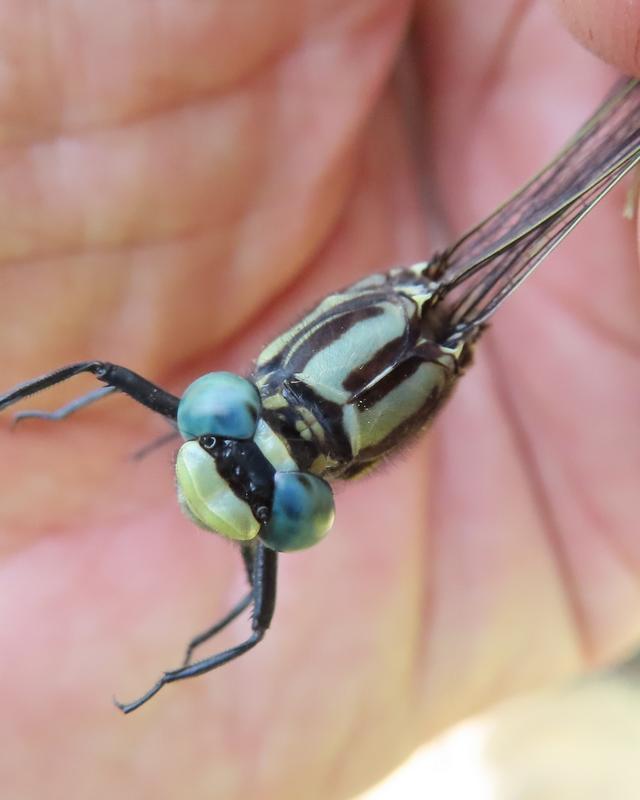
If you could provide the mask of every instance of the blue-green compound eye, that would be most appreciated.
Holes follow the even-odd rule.
[[[271,515],[269,523],[263,527],[259,535],[266,546],[274,550],[283,552],[304,549],[314,544],[324,537],[333,524],[335,512],[332,491],[325,481],[311,474],[303,472],[277,472],[274,479],[275,485]]]
[[[207,434],[236,439],[248,439],[253,436],[261,410],[261,403],[258,391],[254,384],[242,377],[229,372],[216,372],[203,375],[188,386],[179,403],[177,415],[178,428],[184,439],[194,439]]]

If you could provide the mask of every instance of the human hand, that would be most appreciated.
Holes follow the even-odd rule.
[[[321,547],[282,558],[278,605],[272,631],[252,654],[209,676],[166,688],[151,704],[125,720],[108,701],[137,697],[164,669],[179,665],[185,641],[231,605],[244,589],[241,562],[235,550],[189,525],[177,511],[170,458],[163,452],[133,464],[126,457],[163,429],[124,399],[112,399],[59,425],[34,422],[0,429],[4,560],[0,576],[0,642],[4,695],[0,781],[7,797],[164,797],[282,798],[344,797],[379,777],[425,737],[494,702],[616,657],[637,639],[640,613],[636,501],[640,470],[638,273],[632,227],[621,218],[622,191],[604,204],[500,311],[449,407],[416,446],[380,473],[338,491],[336,526]],[[57,4],[55,14],[6,2],[0,32],[6,67],[0,103],[2,114],[0,325],[2,389],[60,364],[93,357],[124,363],[177,392],[194,376],[218,367],[244,371],[264,343],[314,300],[365,273],[421,259],[443,242],[428,240],[397,85],[387,86],[413,5],[380,0],[375,3],[286,3],[168,5],[162,14],[157,4]],[[494,0],[482,19],[464,2],[425,3],[420,11],[431,193],[453,236],[479,220],[546,161],[602,98],[613,77],[572,41],[543,5],[520,17],[512,2]],[[594,34],[593,47],[625,70],[640,72],[631,49],[614,37],[617,3],[586,24],[588,5],[563,3],[563,13]],[[32,404],[53,407],[63,394],[51,393]],[[239,622],[228,643],[244,635]]]

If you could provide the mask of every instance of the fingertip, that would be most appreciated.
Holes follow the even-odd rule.
[[[596,0],[551,0],[561,19],[571,32],[582,44],[608,63],[625,73],[640,75],[640,0],[610,0],[606,3]]]

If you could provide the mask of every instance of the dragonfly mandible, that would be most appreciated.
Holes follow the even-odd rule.
[[[640,82],[624,78],[556,159],[501,207],[447,249],[427,261],[370,276],[328,296],[262,351],[247,378],[227,372],[213,372],[196,379],[179,398],[125,367],[102,361],[79,362],[26,382],[0,396],[0,410],[81,373],[92,373],[104,386],[53,412],[22,412],[17,416],[61,419],[116,391],[169,420],[184,440],[175,459],[180,507],[199,526],[238,542],[251,589],[225,616],[189,642],[182,667],[166,672],[142,697],[118,707],[127,713],[141,706],[167,684],[206,673],[242,655],[262,640],[271,623],[275,607],[278,553],[304,549],[322,540],[332,525],[335,510],[330,482],[365,474],[427,426],[471,363],[473,349],[494,312],[585,215],[640,161]],[[251,634],[239,644],[202,660],[192,661],[194,650],[217,634],[251,605]]]

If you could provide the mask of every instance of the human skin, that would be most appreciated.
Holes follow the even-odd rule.
[[[624,189],[614,192],[500,311],[479,345],[474,365],[428,435],[374,476],[338,489],[336,527],[317,549],[282,557],[274,626],[257,650],[218,672],[166,688],[144,708],[124,718],[109,699],[132,700],[181,658],[185,642],[226,610],[244,591],[240,557],[228,544],[193,527],[177,510],[169,447],[133,463],[128,455],[165,430],[161,420],[117,397],[59,424],[30,421],[11,431],[7,413],[0,429],[2,567],[0,571],[1,783],[5,797],[135,798],[344,798],[379,779],[420,743],[463,718],[516,693],[550,684],[625,655],[640,635],[640,540],[637,535],[637,490],[640,473],[640,287],[634,225],[621,217]],[[0,390],[60,365],[93,357],[124,364],[178,393],[195,375],[222,368],[245,372],[262,345],[320,296],[369,272],[421,259],[485,215],[546,161],[598,103],[614,75],[573,40],[548,6],[488,0],[480,18],[465,0],[413,4],[396,0],[279,2],[87,3],[0,2]],[[561,17],[599,56],[640,75],[631,29],[640,29],[640,3],[559,3]],[[417,69],[424,82],[423,158],[430,208],[422,207],[415,148],[394,75],[411,15],[425,54]],[[48,409],[96,384],[80,379],[31,403]],[[244,619],[221,641],[230,645],[247,631]]]

